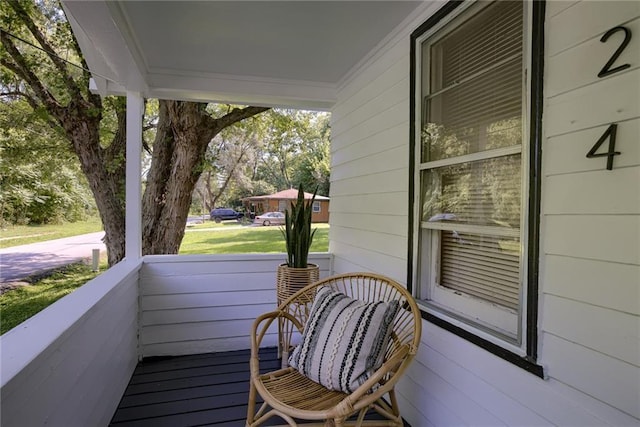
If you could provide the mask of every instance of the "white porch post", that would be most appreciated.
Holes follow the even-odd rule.
[[[141,199],[141,161],[142,139],[142,121],[144,110],[143,98],[139,92],[127,91],[126,151],[126,206],[125,227],[126,231],[125,256],[127,260],[136,260],[141,258],[142,252],[141,212],[142,208]]]

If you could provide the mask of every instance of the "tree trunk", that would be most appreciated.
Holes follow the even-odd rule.
[[[211,204],[215,207],[218,201],[222,196],[226,190],[232,178],[239,163],[240,163],[246,152],[244,149],[236,160],[235,160],[231,169],[227,174],[224,181],[216,193],[211,195],[211,200],[212,200]]]
[[[268,109],[261,107],[247,107],[243,109],[235,109],[221,118],[214,119],[205,111],[206,103],[160,100],[159,123],[153,149],[152,165],[148,177],[148,181],[143,198],[142,232],[143,236],[142,248],[143,254],[177,254],[182,240],[195,185],[202,173],[206,149],[211,140],[224,128]]]
[[[38,10],[27,7],[30,3],[17,0],[0,0],[8,4],[6,19],[7,28],[22,27],[31,34],[45,54],[37,59],[25,48],[26,55],[15,46],[14,39],[4,28],[0,32],[0,41],[5,54],[0,55],[2,70],[15,76],[16,94],[22,97],[36,110],[45,110],[57,125],[63,128],[80,162],[94,196],[105,231],[105,241],[110,267],[120,261],[125,256],[125,236],[126,102],[124,98],[105,98],[116,112],[117,128],[113,139],[106,147],[100,144],[100,127],[103,111],[102,99],[89,91],[89,73],[77,43],[67,25],[68,32],[51,43],[30,15]],[[206,112],[204,103],[172,101],[160,101],[159,123],[142,204],[142,254],[164,254],[177,253],[181,242],[195,184],[201,172],[207,146],[213,137],[227,126],[267,110],[263,107],[236,108],[219,118],[214,119]],[[68,66],[54,50],[59,45],[77,52],[85,69],[80,76],[70,72]],[[51,63],[55,72],[48,73],[49,67],[40,66],[43,59]],[[37,14],[40,23],[46,21],[41,14]]]
[[[205,205],[208,213],[215,208],[214,194],[211,188],[212,175],[211,171],[207,171],[203,180],[204,191],[202,195]]]
[[[143,239],[142,246],[143,254],[177,254],[183,235],[193,190],[196,182],[201,173],[200,164],[204,158],[204,152],[213,135],[213,130],[208,122],[212,119],[204,110],[206,104],[187,102],[160,100],[159,124],[153,148],[153,154],[148,183],[143,198]]]
[[[86,177],[95,200],[105,232],[104,242],[107,248],[109,266],[114,265],[124,257],[125,243],[125,212],[123,198],[124,194],[124,153],[120,159],[121,165],[112,164],[112,171],[110,172],[104,151],[100,146],[99,128],[100,118],[82,117],[82,114],[66,114],[59,119],[61,124],[68,136],[79,159],[82,170]],[[117,132],[115,139],[125,140],[125,136],[123,132]],[[125,127],[126,123],[119,123],[119,127]],[[119,143],[124,151],[124,145],[121,140]]]
[[[19,84],[21,94],[35,110],[44,109],[50,116],[64,131],[79,159],[82,171],[86,176],[97,205],[105,231],[105,242],[107,246],[109,265],[116,264],[124,255],[124,206],[123,202],[124,168],[124,116],[119,114],[115,138],[107,148],[102,147],[100,141],[100,126],[103,110],[102,99],[97,95],[91,94],[88,90],[89,73],[85,71],[79,78],[69,72],[66,64],[55,52],[54,47],[29,14],[28,3],[12,0],[6,2],[15,15],[11,19],[15,25],[24,25],[43,49],[48,59],[54,66],[56,73],[47,74],[41,72],[40,64],[31,57],[17,48],[12,37],[3,30],[0,34],[0,41],[6,52],[0,59],[1,64],[23,82]],[[71,49],[75,48],[81,57],[77,44],[72,44]]]

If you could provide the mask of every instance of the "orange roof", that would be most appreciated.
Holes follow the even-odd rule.
[[[270,199],[281,199],[293,200],[297,199],[298,193],[298,189],[288,189],[270,195],[256,196],[248,197],[242,200],[254,200],[259,199],[263,200]],[[316,195],[316,200],[329,200],[329,198],[321,195]],[[314,194],[305,192],[304,195],[306,199],[311,199]]]

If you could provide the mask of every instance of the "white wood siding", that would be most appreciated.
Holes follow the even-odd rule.
[[[109,423],[137,363],[138,270],[139,263],[129,264],[122,262],[0,337],[2,367],[1,416],[2,427],[49,426],[101,426]]]
[[[548,18],[545,129],[547,139],[543,152],[543,211],[541,245],[544,255],[541,261],[542,277],[541,360],[548,368],[548,375],[559,382],[636,418],[640,418],[640,122],[640,2],[593,2],[578,2]],[[611,123],[618,123],[616,150],[623,154],[614,158],[613,171],[606,170],[606,158],[587,159],[585,155]],[[613,66],[629,63],[631,68],[599,79],[597,74],[621,43],[624,33],[616,33],[605,43],[599,42],[603,33],[616,26],[625,26],[633,32],[632,40]],[[606,152],[607,140],[599,152]]]
[[[342,88],[340,100],[332,112],[332,147],[330,251],[334,256],[335,271],[374,271],[403,280],[406,275],[407,251],[407,200],[409,152],[408,145],[409,106],[406,99],[409,89],[408,63],[409,45],[405,39],[389,40],[390,50],[376,61],[355,81]]]
[[[176,355],[244,349],[250,348],[249,336],[252,323],[258,315],[276,309],[276,267],[285,260],[286,254],[251,254],[240,255],[146,256],[140,277],[140,341],[142,356]],[[311,253],[308,261],[320,265],[320,277],[327,277],[331,272],[331,256],[327,253]],[[275,346],[277,342],[277,329],[273,329],[263,342],[264,346]]]
[[[551,1],[547,3],[546,32],[543,167],[540,278],[540,360],[549,378],[541,379],[428,322],[424,322],[422,346],[407,378],[398,387],[404,417],[414,426],[479,425],[546,425],[623,426],[640,425],[640,82],[640,2]],[[336,273],[358,270],[378,271],[402,282],[406,280],[409,116],[409,34],[440,5],[436,5],[408,24],[406,30],[389,41],[340,88],[337,104],[332,112],[332,163],[330,248]],[[619,33],[605,44],[599,41],[603,33],[620,24],[632,29],[633,39],[615,64],[631,63],[631,68],[599,80],[596,75],[620,43]],[[618,123],[617,151],[612,172],[605,169],[607,158],[587,159],[585,155],[612,122]]]

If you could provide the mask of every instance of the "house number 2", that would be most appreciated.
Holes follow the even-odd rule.
[[[622,153],[615,151],[616,136],[618,124],[612,123],[606,130],[589,151],[586,156],[588,158],[607,157],[607,170],[613,170],[613,157]],[[614,68],[611,68],[615,62],[630,42],[632,35],[631,30],[625,27],[620,26],[616,26],[605,33],[599,41],[606,43],[610,36],[618,32],[624,32],[624,38],[622,42],[597,75],[601,78],[621,71],[630,68],[630,64],[624,64]],[[609,140],[608,151],[603,153],[596,153],[599,148],[607,139]]]
[[[607,31],[602,37],[600,41],[604,43],[608,40],[611,35],[617,32],[622,31],[626,34],[622,42],[618,48],[613,54],[598,74],[598,77],[601,78],[615,73],[621,71],[630,67],[630,64],[624,64],[612,69],[611,67],[621,54],[628,45],[631,39],[632,34],[630,29],[625,27],[617,26]]]

